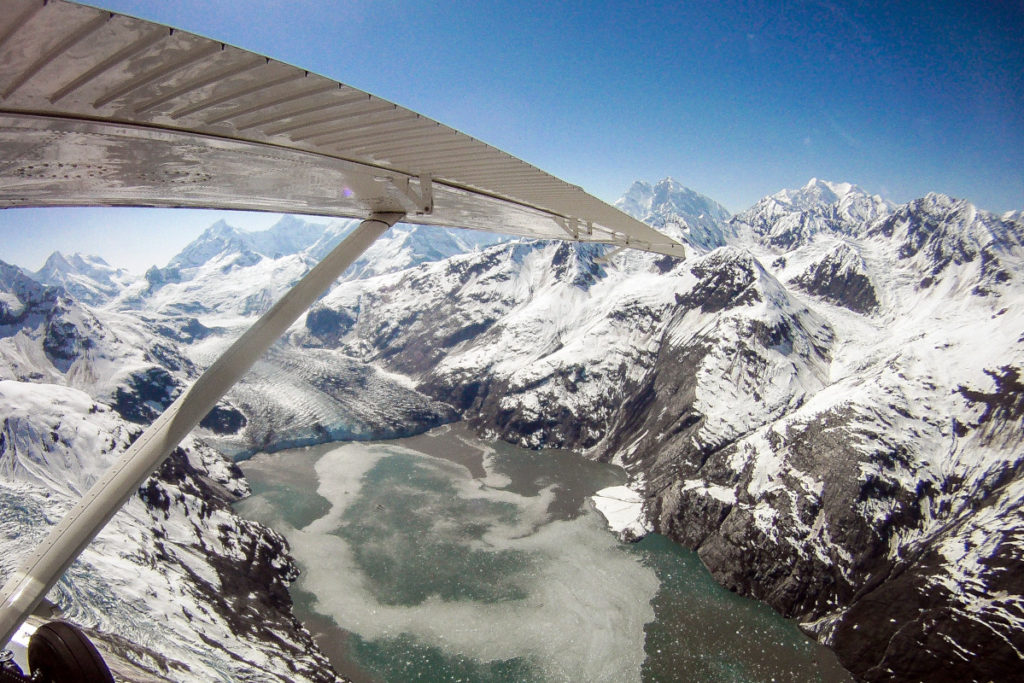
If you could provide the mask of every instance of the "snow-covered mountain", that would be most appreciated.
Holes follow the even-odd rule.
[[[125,270],[112,267],[99,257],[75,253],[69,256],[54,252],[47,260],[43,267],[33,275],[34,279],[45,285],[62,287],[67,293],[83,303],[91,305],[100,305],[106,303],[118,294],[136,278]]]
[[[271,530],[234,515],[229,505],[249,492],[238,468],[207,445],[190,437],[114,518],[49,595],[68,619],[88,627],[115,672],[126,680],[263,680],[282,676],[292,680],[337,681],[308,632],[292,617],[286,585],[298,575],[283,539]],[[139,423],[150,422],[196,368],[177,351],[185,329],[199,335],[195,326],[164,318],[157,323],[82,304],[61,287],[41,285],[19,268],[0,263],[0,524],[4,540],[0,563],[3,579],[140,432]],[[213,435],[233,413],[229,405],[216,409],[198,433]]]
[[[298,575],[283,538],[268,528],[235,516],[228,505],[249,491],[238,470],[215,452],[189,439],[119,512],[50,593],[65,618],[90,628],[91,639],[101,648],[110,667],[124,680],[298,680],[331,681],[338,680],[306,631],[292,618],[286,585]],[[80,390],[55,385],[1,380],[0,399],[5,411],[0,431],[0,526],[5,540],[0,565],[4,577],[99,476],[139,430]]]
[[[246,317],[263,313],[292,285],[334,248],[359,222],[351,219],[324,224],[313,223],[287,215],[271,228],[260,232],[244,232],[220,220],[188,245],[163,268],[152,267],[145,275],[145,280],[123,290],[116,308],[135,308],[156,312],[211,316]],[[345,272],[341,282],[392,272],[480,248],[508,238],[495,234],[398,224],[384,235]]]
[[[726,244],[727,228],[726,223],[730,216],[729,212],[717,202],[682,185],[672,178],[666,178],[653,185],[644,181],[635,181],[625,195],[615,202],[615,206],[626,213],[676,238],[682,240],[702,251],[708,251]]]
[[[1024,223],[1019,212],[996,216],[938,194],[896,207],[849,184],[817,181],[767,197],[737,216],[668,178],[653,185],[638,181],[616,205],[696,246],[687,262],[630,252],[608,260],[604,246],[517,241],[488,245],[491,236],[398,225],[344,276],[226,398],[176,460],[117,518],[157,572],[184,582],[207,621],[165,620],[174,661],[191,662],[196,634],[223,644],[242,639],[242,669],[279,672],[264,638],[214,595],[232,571],[233,547],[211,521],[185,526],[208,486],[237,496],[245,486],[214,449],[229,453],[343,438],[396,436],[462,417],[484,434],[529,446],[564,447],[627,467],[655,529],[694,549],[724,585],[768,602],[835,649],[846,666],[863,680],[996,680],[1015,675],[1024,643],[1024,591],[1021,552],[1024,444]],[[13,405],[20,393],[55,407],[14,421],[0,442],[1,491],[17,500],[68,500],[61,480],[80,481],[96,470],[80,453],[114,453],[286,288],[352,227],[348,221],[319,226],[289,218],[265,233],[249,234],[219,223],[162,268],[91,306],[60,286],[43,286],[15,267],[0,266],[0,378],[0,405]],[[284,589],[291,567],[282,545],[267,540],[266,569],[253,591],[278,607],[282,625],[290,618]],[[271,532],[225,516],[212,518],[249,544]],[[321,662],[299,630],[282,627],[288,651]],[[105,594],[60,598],[94,616]],[[59,436],[80,419],[92,425],[88,444]],[[137,667],[159,650],[126,655]],[[148,637],[120,613],[134,639]]]
[[[733,217],[729,224],[741,236],[751,238],[777,251],[783,252],[810,243],[818,234],[853,234],[891,212],[893,205],[876,195],[869,195],[856,186],[848,183],[833,183],[814,178],[799,190],[784,190],[758,201],[752,208]]]
[[[114,520],[53,596],[67,617],[96,629],[106,656],[132,681],[151,673],[177,680],[337,680],[329,664],[291,614],[286,586],[297,575],[283,538],[233,514],[229,505],[248,490],[239,470],[207,444],[226,452],[368,436],[401,436],[455,418],[454,410],[411,389],[406,381],[358,363],[345,384],[334,377],[343,356],[312,350],[301,359],[268,357],[203,422],[198,441],[189,441]],[[165,268],[151,271],[149,280],[134,281],[92,257],[53,255],[37,275],[0,262],[0,405],[4,419],[0,436],[0,494],[5,499],[0,525],[15,543],[5,547],[0,568],[6,573],[148,422],[152,421],[235,335],[237,329],[315,263],[315,256],[337,242],[348,226],[331,230],[288,219],[266,234],[247,235],[222,224],[214,226]],[[380,255],[362,270],[391,269],[477,247],[471,240],[460,244],[457,231],[443,233],[444,240],[429,241],[419,229],[403,226],[377,247]],[[32,535],[20,534],[28,513],[33,514]],[[174,273],[167,283],[153,283],[153,273]],[[263,298],[255,304],[244,298],[255,292]]]

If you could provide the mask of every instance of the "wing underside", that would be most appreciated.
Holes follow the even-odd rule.
[[[373,212],[405,212],[409,222],[471,228],[534,237],[604,242],[683,257],[683,246],[580,189],[478,140],[367,93],[301,69],[209,39],[141,20],[59,0],[2,0],[0,30],[0,206],[117,205],[222,208],[361,217]]]

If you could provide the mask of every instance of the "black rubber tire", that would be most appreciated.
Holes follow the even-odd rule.
[[[54,621],[43,625],[33,634],[29,642],[28,653],[29,668],[34,676],[40,670],[46,683],[114,683],[113,677],[99,652],[80,629],[66,622]]]

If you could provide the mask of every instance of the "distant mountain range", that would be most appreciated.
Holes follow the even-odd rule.
[[[336,439],[395,437],[462,417],[482,434],[533,447],[563,447],[626,467],[656,530],[695,550],[722,585],[767,602],[833,649],[861,680],[1006,680],[1015,676],[1024,647],[1024,577],[1022,557],[1024,478],[1024,217],[1018,212],[997,216],[937,193],[897,207],[850,184],[813,179],[803,188],[779,191],[737,215],[671,179],[635,183],[616,206],[691,245],[687,261],[590,245],[496,240],[490,235],[399,225],[374,246],[221,403],[177,457],[114,520],[127,545],[100,540],[61,595],[64,608],[138,642],[166,642],[164,666],[186,663],[200,673],[228,664],[248,676],[286,672],[280,651],[301,663],[289,678],[332,681],[314,644],[293,622],[284,588],[293,570],[274,532],[232,516],[226,502],[246,491],[239,473],[222,456]],[[93,257],[54,255],[38,274],[0,265],[0,405],[5,406],[0,456],[1,527],[13,540],[27,521],[39,528],[208,363],[353,227],[347,220],[320,226],[290,217],[266,232],[246,234],[219,222],[163,267],[134,279]],[[274,609],[263,630],[232,615],[233,559],[263,538],[275,548],[250,589]],[[188,601],[166,622],[107,608],[114,591],[145,616],[174,603],[172,585],[187,586]],[[157,652],[126,652],[124,667],[160,669]],[[6,541],[0,567],[6,574],[26,539]]]

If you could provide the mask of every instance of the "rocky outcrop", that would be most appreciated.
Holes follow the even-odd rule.
[[[234,516],[230,505],[248,492],[241,471],[232,462],[216,475],[197,469],[186,454],[179,448],[139,490],[139,495],[152,515],[155,536],[153,550],[163,563],[179,569],[202,606],[213,611],[235,636],[257,644],[260,649],[271,653],[281,671],[267,670],[266,674],[282,680],[296,679],[327,683],[340,680],[307,631],[292,613],[292,600],[287,588],[299,575],[284,537],[263,525]],[[170,528],[181,513],[206,529],[194,538],[190,549],[201,554],[215,574],[197,571],[189,562],[182,560],[173,540],[178,534]],[[263,661],[248,661],[245,654],[234,654],[236,666],[258,670],[266,666]],[[202,639],[214,648],[226,645],[208,637]],[[198,616],[185,614],[190,621]],[[218,520],[211,526],[206,520]]]
[[[811,265],[802,273],[790,282],[803,291],[858,313],[869,314],[877,308],[879,303],[876,291],[862,261],[848,245],[842,244]]]

